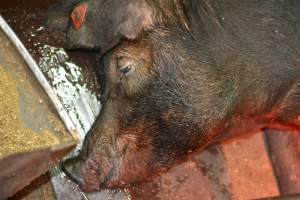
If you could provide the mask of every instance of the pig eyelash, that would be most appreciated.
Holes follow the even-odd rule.
[[[134,72],[140,67],[141,63],[142,62],[137,62],[137,61],[132,59],[128,57],[124,57],[122,56],[117,59],[117,66],[119,74],[122,77],[126,77],[130,75]]]
[[[135,66],[133,64],[130,64],[126,65],[120,68],[119,70],[123,75],[127,76],[131,74],[135,71]]]

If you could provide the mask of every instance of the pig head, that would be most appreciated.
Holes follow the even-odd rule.
[[[189,55],[184,49],[178,49],[176,42],[171,42],[174,38],[171,33],[157,30],[151,34],[138,41],[126,41],[117,47],[104,58],[105,71],[105,83],[106,87],[102,98],[103,108],[93,129],[85,139],[84,145],[80,157],[69,161],[64,165],[68,174],[87,191],[93,191],[101,188],[124,187],[134,183],[146,180],[159,172],[170,167],[173,162],[199,146],[201,136],[201,132],[197,131],[201,125],[204,130],[207,126],[202,126],[197,117],[197,112],[188,105],[188,100],[183,98],[187,93],[187,83],[179,86],[176,79],[180,80],[182,75],[180,69],[173,75],[173,62],[185,64],[196,65],[196,62],[190,63],[177,56],[177,53]],[[207,139],[213,136],[208,132],[202,137]],[[193,75],[193,71],[186,69],[184,73]],[[162,40],[167,41],[168,46],[160,42]],[[162,50],[163,56],[159,54]],[[191,59],[195,55],[191,54]]]

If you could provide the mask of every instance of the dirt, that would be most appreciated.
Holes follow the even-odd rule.
[[[22,3],[17,6],[3,9],[0,5],[0,13],[16,33],[25,46],[29,51],[35,60],[38,62],[42,56],[40,49],[46,45],[55,47],[60,48],[64,47],[65,40],[65,36],[63,32],[53,30],[48,28],[44,26],[47,13],[45,9],[42,9],[36,6],[30,6],[26,4]],[[70,61],[75,63],[82,68],[83,74],[87,80],[87,87],[93,91],[100,90],[99,77],[98,75],[100,70],[99,56],[97,51],[90,51],[75,50],[71,51],[66,51],[70,57]]]
[[[20,118],[19,103],[19,96],[17,90],[17,86],[15,80],[0,66],[0,109],[1,113],[0,118],[0,157],[3,157],[15,153],[27,151],[31,151],[36,149],[53,145],[58,144],[59,140],[52,134],[49,131],[45,130],[41,133],[37,133],[28,128],[25,127]]]

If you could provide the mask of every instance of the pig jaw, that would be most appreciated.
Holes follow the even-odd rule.
[[[152,147],[150,138],[148,136],[144,131],[147,122],[144,120],[130,127],[123,127],[120,125],[125,123],[120,121],[115,104],[111,97],[106,103],[98,120],[92,132],[86,137],[81,155],[76,159],[66,161],[63,165],[64,170],[68,176],[72,178],[85,192],[90,192],[106,188],[125,187],[132,183],[142,180],[149,175],[150,171],[149,164],[151,160],[152,152],[151,147]]]
[[[88,159],[81,163],[78,159],[66,161],[63,165],[63,169],[68,176],[76,183],[86,192],[90,192],[100,190],[100,187],[107,187],[105,183],[109,183],[109,175],[113,168],[112,168],[110,164],[107,160],[99,157],[97,158],[93,157],[89,157]],[[98,161],[100,162],[102,163],[98,163]]]
[[[95,191],[106,188],[115,188],[126,187],[133,183],[144,180],[151,175],[149,166],[150,156],[150,151],[146,149],[137,150],[138,147],[132,142],[135,136],[129,135],[125,135],[118,138],[114,147],[110,146],[99,148],[94,148],[93,153],[89,154],[88,158],[84,160],[77,159],[68,161],[65,162],[63,166],[64,170],[68,176],[80,186],[84,191],[89,192]]]

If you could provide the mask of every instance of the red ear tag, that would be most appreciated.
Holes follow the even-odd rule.
[[[82,3],[80,4],[76,7],[75,8],[71,14],[71,18],[74,26],[78,31],[80,29],[85,19],[86,14],[88,6],[87,3]]]

